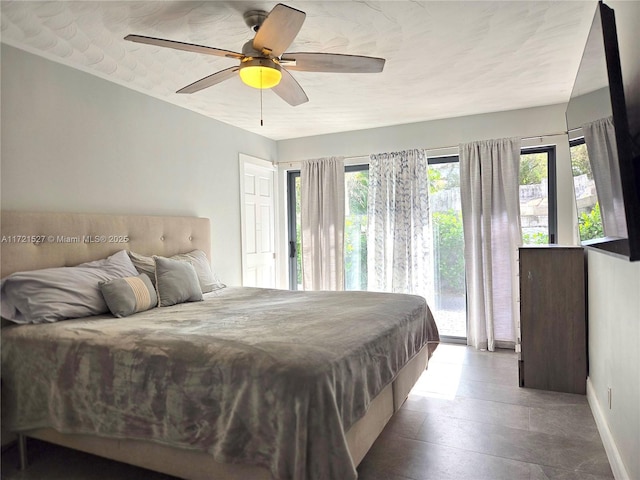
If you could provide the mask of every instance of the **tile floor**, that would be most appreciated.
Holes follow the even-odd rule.
[[[464,346],[442,344],[438,348],[426,371],[401,409],[394,417],[358,468],[359,480],[594,480],[614,479],[585,396],[518,388],[516,359],[513,352],[479,352]],[[11,448],[2,453],[2,478],[6,480],[173,480],[173,478],[40,442],[30,441],[30,466],[25,472],[17,471],[17,448]]]

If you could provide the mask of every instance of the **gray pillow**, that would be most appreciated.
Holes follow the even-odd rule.
[[[117,317],[125,317],[157,306],[158,301],[155,289],[149,277],[144,273],[134,277],[117,278],[106,282],[100,282],[99,286],[108,307],[112,314]]]
[[[226,287],[226,285],[220,282],[212,271],[209,261],[205,253],[201,250],[195,250],[191,252],[174,255],[170,259],[185,261],[193,265],[197,274],[202,293],[206,293]],[[153,257],[143,255],[130,251],[129,255],[138,272],[148,274],[155,286],[155,265]]]
[[[163,307],[185,302],[202,301],[203,297],[196,272],[194,266],[187,262],[156,256],[152,256],[155,262],[156,286],[159,306]]]
[[[89,262],[73,267],[62,267],[14,273],[2,279],[0,290],[2,298],[1,307],[1,317],[16,323],[35,323],[54,322],[59,320],[97,315],[109,311],[98,284],[115,278],[134,276],[138,274],[124,249],[105,259]]]

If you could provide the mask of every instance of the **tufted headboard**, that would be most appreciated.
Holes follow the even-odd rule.
[[[84,262],[104,258],[120,250],[129,250],[146,255],[157,254],[165,257],[198,249],[202,250],[211,258],[211,235],[209,219],[194,217],[123,215],[64,213],[2,211],[0,219],[1,240],[0,251],[1,260],[0,279],[14,272],[45,268],[77,265]]]

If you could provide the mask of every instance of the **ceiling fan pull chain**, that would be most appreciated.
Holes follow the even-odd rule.
[[[261,113],[260,117],[260,122],[261,128],[263,125],[263,97],[262,78],[262,69],[260,72],[260,81],[261,85],[260,92],[260,113]]]

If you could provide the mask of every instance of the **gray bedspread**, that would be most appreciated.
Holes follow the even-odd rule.
[[[237,287],[205,295],[205,301],[155,309],[124,318],[101,316],[49,324],[13,326],[2,330],[2,394],[6,402],[4,427],[16,431],[47,427],[66,433],[84,433],[107,437],[145,439],[186,449],[210,452],[217,461],[254,464],[269,468],[276,479],[309,480],[350,480],[358,477],[347,448],[344,432],[365,413],[371,400],[391,381],[404,364],[429,342],[434,350],[438,340],[437,329],[424,299],[416,296],[367,292],[298,292]]]

